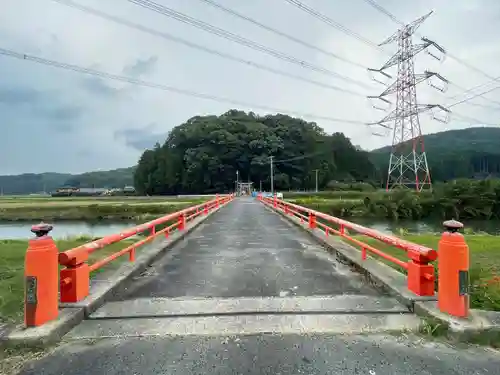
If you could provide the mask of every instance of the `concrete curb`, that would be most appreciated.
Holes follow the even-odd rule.
[[[183,232],[176,231],[170,235],[168,239],[159,237],[142,249],[134,262],[128,262],[123,264],[116,270],[99,274],[91,280],[90,293],[88,297],[77,303],[61,303],[58,318],[39,327],[27,328],[15,328],[0,337],[0,344],[7,346],[46,346],[60,341],[63,336],[106,302],[112,297],[124,291],[127,281],[145,271],[149,266],[211,216],[231,202],[229,202],[203,216],[199,217],[186,224],[186,228]]]
[[[383,292],[388,294],[396,299],[418,315],[430,318],[442,327],[446,329],[446,333],[449,338],[459,341],[468,342],[472,341],[489,343],[500,340],[500,312],[471,309],[470,317],[466,319],[456,318],[443,313],[437,308],[437,295],[432,297],[419,297],[409,292],[407,288],[407,279],[405,275],[385,264],[371,258],[361,260],[361,251],[354,247],[344,242],[334,235],[327,236],[321,229],[311,229],[303,225],[297,217],[285,214],[282,210],[275,210],[262,202],[267,209],[281,216],[289,223],[298,227],[308,234],[315,240],[326,247],[330,251],[334,253],[339,261],[347,264],[357,271],[361,273],[368,279],[370,283]]]
[[[433,326],[429,328],[444,329],[448,338],[460,342],[469,342],[488,345],[500,343],[500,312],[475,309],[470,309],[470,316],[465,319],[450,316],[440,311],[435,301],[428,301],[424,302],[420,301],[415,303],[414,310],[416,314],[430,318]]]

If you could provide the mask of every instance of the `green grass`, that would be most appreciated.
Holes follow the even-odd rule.
[[[46,221],[79,220],[94,221],[106,219],[113,220],[137,220],[144,221],[204,202],[211,198],[192,198],[170,199],[159,197],[127,197],[91,198],[86,197],[82,198],[47,198],[37,199],[6,198],[0,199],[0,221]]]
[[[308,199],[315,200],[321,200],[328,199],[332,200],[343,199],[362,199],[367,196],[381,196],[388,193],[383,190],[359,191],[351,191],[347,190],[345,191],[326,191],[315,193],[316,192],[306,193],[290,193],[284,192],[283,195],[284,199],[289,200],[293,199],[296,200]]]
[[[485,234],[466,234],[465,238],[470,250],[470,270],[471,292],[471,307],[486,310],[500,311],[500,283],[493,282],[494,278],[500,276],[500,236],[489,235]],[[423,245],[437,250],[440,234],[406,234],[402,231],[400,237],[408,241]],[[399,259],[406,261],[407,259],[405,252],[385,244],[377,240],[363,236],[355,236],[360,240]],[[405,272],[401,268],[376,256],[374,257],[395,268],[402,272]]]
[[[15,323],[21,322],[23,318],[24,280],[24,258],[28,244],[28,240],[2,240],[0,243],[0,322]],[[93,262],[126,247],[136,241],[126,240],[119,243],[108,246],[91,254],[89,263]],[[56,241],[59,250],[64,251],[83,244],[93,240],[87,236]],[[102,270],[111,269],[118,267],[123,262],[129,261],[127,254],[105,266]],[[93,272],[91,276],[99,273]]]

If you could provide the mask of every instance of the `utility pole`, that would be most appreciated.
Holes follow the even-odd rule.
[[[239,172],[237,169],[236,174],[236,188],[235,192],[238,197],[239,183]]]
[[[436,43],[426,38],[422,38],[423,44],[413,44],[412,36],[418,28],[432,13],[432,11],[413,22],[403,26],[393,35],[379,45],[383,45],[393,42],[398,42],[398,51],[379,69],[367,69],[373,73],[378,73],[388,78],[393,78],[385,70],[396,65],[398,69],[396,80],[391,84],[378,96],[369,96],[368,98],[380,100],[379,104],[384,103],[390,107],[392,103],[386,99],[387,95],[396,93],[396,108],[381,120],[368,125],[377,125],[393,131],[392,140],[392,148],[390,156],[387,176],[386,191],[398,187],[405,187],[414,186],[415,190],[420,191],[426,188],[432,189],[429,169],[427,161],[419,118],[419,113],[426,111],[431,111],[433,119],[443,122],[448,122],[450,111],[441,105],[435,104],[417,104],[416,85],[424,81],[428,82],[430,86],[442,92],[446,90],[448,81],[437,73],[428,71],[421,74],[414,74],[414,57],[424,50],[432,57],[440,61],[440,58],[429,51],[429,46],[445,55],[445,50]],[[436,117],[435,111],[444,115],[441,119]],[[373,105],[377,109],[384,109]]]
[[[315,174],[315,191],[317,194],[318,190],[318,174],[319,170],[317,169],[314,170]]]
[[[262,180],[260,180],[259,183],[259,191],[262,192]]]
[[[273,168],[273,156],[270,156],[270,174],[271,190],[271,194],[274,195],[274,185]]]

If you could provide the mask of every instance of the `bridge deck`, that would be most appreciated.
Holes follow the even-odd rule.
[[[211,217],[142,276],[132,281],[124,299],[107,303],[65,337],[69,341],[41,360],[24,368],[21,375],[54,375],[71,373],[77,375],[241,374],[393,374],[397,375],[496,373],[500,362],[494,354],[483,351],[464,351],[437,344],[428,344],[415,337],[381,335],[379,331],[415,328],[420,321],[391,298],[380,296],[354,273],[342,265],[300,231],[253,200],[239,198]]]
[[[379,295],[374,289],[362,282],[360,276],[352,272],[345,266],[339,263],[319,245],[315,243],[302,231],[268,210],[261,203],[249,198],[241,198],[236,200],[210,218],[183,241],[176,246],[160,261],[141,277],[135,280],[126,298],[149,297],[270,297],[350,294]]]

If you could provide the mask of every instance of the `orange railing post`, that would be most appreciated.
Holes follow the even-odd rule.
[[[31,231],[37,236],[29,241],[25,259],[25,289],[24,312],[24,319],[26,327],[32,327],[39,326],[58,317],[58,249],[53,239],[48,235],[53,227],[47,224],[42,223],[32,227]]]
[[[277,195],[275,192],[273,199],[273,207],[276,208],[277,208]]]
[[[209,210],[208,208],[208,204],[206,203],[205,202],[204,209],[204,215],[208,215]]]
[[[459,229],[463,228],[463,223],[453,220],[443,222],[445,230],[439,242],[438,249],[438,268],[439,272],[438,285],[438,307],[443,312],[458,317],[467,317],[469,313],[469,249],[462,234],[458,233]]]
[[[311,229],[315,229],[316,227],[316,217],[313,212],[309,212],[309,219],[308,224],[309,222],[309,228]]]
[[[431,259],[419,252],[408,250],[407,253],[410,259],[407,264],[408,265],[407,269],[408,275],[407,283],[408,289],[418,296],[433,296],[435,293],[435,271],[434,266],[430,264]]]
[[[220,195],[216,194],[216,208],[219,208],[219,196]]]
[[[186,218],[185,214],[181,214],[179,217],[178,222],[178,230],[184,230],[185,228]]]
[[[90,277],[90,270],[87,262],[89,253],[86,251],[80,251],[72,257],[65,257],[64,253],[59,254],[59,263],[66,267],[60,271],[60,301],[64,303],[74,303],[80,301],[89,295]]]

